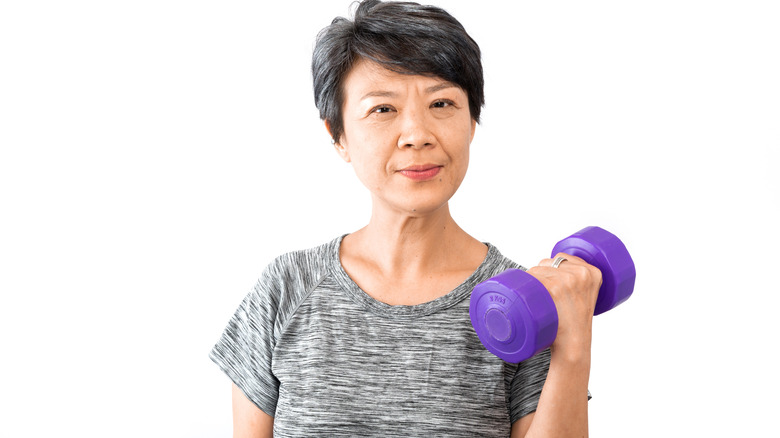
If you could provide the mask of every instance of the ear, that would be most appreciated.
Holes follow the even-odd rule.
[[[472,125],[471,129],[470,142],[473,141],[474,136],[475,134],[477,123],[478,122],[474,119],[472,119]]]
[[[334,147],[339,155],[340,155],[345,162],[349,163],[351,160],[348,152],[346,148],[342,143],[343,135],[342,136],[342,140],[338,141],[332,140]],[[333,137],[331,128],[329,123],[326,120],[325,126],[328,133],[331,138]]]

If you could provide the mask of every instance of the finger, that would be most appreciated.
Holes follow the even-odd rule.
[[[548,267],[551,266],[553,259],[546,258],[541,260],[540,260],[537,265],[538,266],[544,266]]]
[[[559,252],[551,259],[546,260],[551,260],[549,265],[551,265],[554,260],[559,257],[564,257],[565,261],[561,263],[570,262],[574,264],[582,264],[587,265],[588,263],[583,259],[577,256],[561,252]]]
[[[569,260],[566,259],[562,260],[564,261],[559,262],[558,266],[557,266],[553,268],[553,265],[556,259],[557,258],[545,258],[547,259],[542,259],[537,265],[537,267],[551,268],[555,269],[559,268],[562,264]]]
[[[560,274],[557,268],[553,268],[549,266],[545,266],[539,265],[541,266],[535,266],[527,270],[528,273],[533,275],[538,278],[555,278]]]
[[[558,265],[554,267],[557,268],[571,260],[575,262],[575,264],[580,264],[578,263],[582,260],[569,255],[564,253],[558,253],[555,257],[542,259],[538,264],[538,266],[549,267],[553,267],[555,261],[561,258],[562,260],[558,262]]]

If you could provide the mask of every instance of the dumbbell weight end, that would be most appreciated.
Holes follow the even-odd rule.
[[[517,363],[529,358],[550,346],[557,335],[558,323],[557,311],[554,302],[543,284],[529,273],[519,269],[509,269],[476,286],[471,295],[470,308],[470,319],[483,345],[495,355],[508,362]]]
[[[585,228],[558,242],[552,250],[551,257],[555,257],[559,253],[564,253],[579,257],[600,270],[602,274],[602,283],[597,300],[594,315],[598,315],[607,311],[626,301],[632,294],[635,282],[636,273],[633,261],[624,244],[613,234],[599,227],[592,226]]]

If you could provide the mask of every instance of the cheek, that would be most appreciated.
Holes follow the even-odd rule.
[[[454,177],[456,180],[454,181],[455,185],[459,186],[464,179],[467,172],[468,166],[468,154],[464,154],[464,156],[460,158],[456,174]]]
[[[471,137],[469,131],[451,139],[453,147],[451,151],[451,155],[453,159],[457,164],[458,167],[464,168],[468,166],[469,161]]]
[[[465,177],[469,164],[470,153],[469,152],[469,142],[470,136],[467,136],[465,141],[461,140],[461,146],[452,152],[451,158],[452,158],[454,166],[452,177],[452,181],[455,185],[459,185]]]
[[[384,157],[379,155],[376,151],[367,148],[353,153],[352,165],[355,172],[360,181],[367,187],[372,190],[381,187],[387,177],[387,161]]]
[[[357,165],[366,172],[376,173],[383,172],[387,161],[386,157],[383,156],[379,150],[366,148],[368,149],[361,150],[358,156],[358,161]]]

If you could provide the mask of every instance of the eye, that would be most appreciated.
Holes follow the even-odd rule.
[[[393,108],[387,105],[379,105],[379,106],[372,108],[370,112],[372,113],[381,114],[389,113],[389,112],[393,111]]]
[[[441,100],[435,101],[431,106],[434,108],[443,108],[454,107],[455,105],[453,101],[447,99],[443,99]]]

